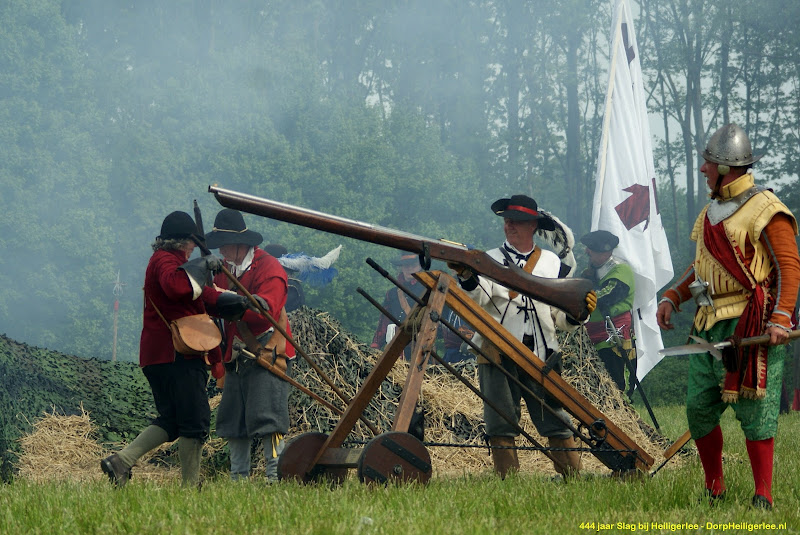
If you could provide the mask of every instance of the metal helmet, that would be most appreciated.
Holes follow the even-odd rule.
[[[730,123],[718,129],[711,137],[701,156],[707,161],[732,167],[741,167],[749,165],[759,160],[762,155],[754,156],[749,138],[741,127],[734,123]]]

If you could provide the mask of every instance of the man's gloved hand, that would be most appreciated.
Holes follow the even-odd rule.
[[[238,321],[243,315],[248,308],[249,300],[244,296],[231,292],[224,292],[219,295],[216,303],[217,315],[223,319],[229,321]]]
[[[222,261],[217,257],[213,255],[207,255],[202,257],[192,259],[180,266],[187,274],[197,286],[201,287],[209,283],[214,272],[222,269]]]
[[[218,272],[222,270],[223,263],[221,259],[213,254],[209,254],[202,257],[205,262],[206,269],[210,272],[214,273]]]
[[[252,294],[253,297],[258,303],[263,310],[269,312],[270,309],[268,304],[265,299],[256,294]],[[257,313],[261,312],[258,307],[253,304],[252,301],[248,300],[248,308],[253,311]]]
[[[597,303],[597,293],[593,290],[586,294],[586,300],[587,308],[590,314],[596,309]]]
[[[479,283],[478,278],[469,266],[456,262],[447,262],[447,266],[455,272],[457,276],[457,281],[461,288],[467,291],[475,290]]]
[[[447,266],[451,269],[461,278],[465,279],[471,277],[472,273],[471,269],[467,266],[463,264],[455,262],[447,262]]]

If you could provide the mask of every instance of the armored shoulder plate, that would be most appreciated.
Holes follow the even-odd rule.
[[[709,221],[715,225],[731,216],[749,200],[755,195],[767,189],[763,186],[755,185],[737,196],[727,200],[715,200],[710,203],[708,207],[707,213]]]

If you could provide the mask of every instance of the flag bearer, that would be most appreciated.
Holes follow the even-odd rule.
[[[632,310],[635,294],[634,273],[630,266],[613,255],[613,251],[620,239],[612,233],[605,230],[597,230],[582,236],[581,241],[586,247],[586,252],[589,259],[589,266],[583,271],[582,276],[593,281],[597,292],[597,306],[586,325],[587,330],[601,360],[620,391],[625,392],[625,359],[632,359],[635,363],[636,353],[632,343]],[[607,327],[616,329],[622,342],[622,347],[609,340],[610,334]],[[607,317],[613,325],[607,326]],[[633,394],[630,388],[629,395]]]

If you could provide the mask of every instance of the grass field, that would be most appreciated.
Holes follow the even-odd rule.
[[[487,473],[443,477],[435,474],[428,486],[367,487],[350,477],[343,486],[280,484],[269,486],[258,480],[237,484],[222,478],[206,482],[201,491],[183,489],[176,484],[160,485],[134,480],[125,489],[113,489],[107,482],[35,484],[20,480],[0,487],[0,534],[54,533],[134,533],[151,534],[180,533],[453,534],[547,534],[648,532],[653,533],[747,533],[771,531],[800,534],[800,412],[781,416],[776,444],[775,509],[769,513],[749,508],[753,484],[743,438],[731,411],[726,412],[722,424],[725,437],[725,476],[729,491],[726,500],[712,508],[698,501],[703,487],[702,471],[695,456],[677,468],[668,465],[654,476],[624,481],[593,474],[566,485],[539,474],[523,473],[502,481]],[[664,434],[675,439],[687,429],[682,407],[655,407]]]

